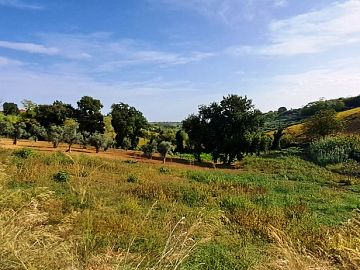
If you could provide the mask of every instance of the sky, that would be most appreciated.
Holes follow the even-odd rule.
[[[167,0],[0,0],[0,100],[20,103],[24,99],[29,99],[38,104],[44,104],[59,100],[76,105],[76,101],[86,94],[101,100],[104,105],[104,113],[108,113],[112,104],[122,102],[127,103],[141,111],[149,121],[180,121],[196,111],[199,105],[219,101],[228,94],[238,94],[252,99],[255,106],[264,112],[284,106],[288,108],[297,108],[317,99],[354,96],[360,94],[360,0]]]

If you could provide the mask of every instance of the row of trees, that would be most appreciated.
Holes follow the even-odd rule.
[[[55,147],[61,142],[67,142],[71,152],[71,145],[75,143],[93,145],[98,149],[100,144],[106,148],[113,145],[118,147],[135,149],[139,143],[139,138],[143,136],[143,132],[148,126],[148,122],[142,114],[133,107],[123,103],[114,104],[110,113],[108,116],[103,116],[101,112],[103,106],[99,100],[88,96],[83,96],[77,103],[77,108],[72,107],[72,105],[57,101],[52,104],[44,104],[38,105],[29,100],[25,100],[22,102],[25,109],[21,112],[15,103],[7,102],[3,103],[3,113],[0,117],[0,135],[8,136],[14,139],[14,144],[21,138],[30,138],[36,140],[48,140],[53,142]]]
[[[285,127],[281,127],[271,135],[263,133],[263,127],[265,119],[264,114],[255,108],[250,99],[236,95],[230,95],[217,102],[200,106],[197,114],[192,114],[183,121],[181,129],[163,129],[149,124],[143,114],[135,108],[123,103],[113,104],[110,113],[104,117],[101,112],[103,106],[100,101],[88,96],[82,97],[77,103],[77,108],[56,100],[52,105],[37,105],[28,100],[23,101],[24,111],[20,112],[15,103],[4,103],[4,114],[0,120],[0,134],[13,138],[16,145],[18,138],[31,138],[35,140],[49,140],[56,148],[60,142],[68,143],[70,152],[73,144],[79,143],[84,147],[91,145],[95,147],[97,152],[102,148],[116,147],[126,149],[136,149],[140,138],[144,138],[148,143],[141,148],[146,156],[151,158],[154,152],[158,151],[163,157],[165,162],[166,155],[174,151],[181,153],[193,153],[195,158],[201,162],[201,153],[209,153],[216,164],[219,160],[230,165],[235,160],[241,160],[246,154],[259,154],[270,149],[279,149],[281,139],[284,134]],[[319,110],[305,125],[306,133],[309,138],[323,137],[340,130],[342,126],[336,115],[335,110]]]

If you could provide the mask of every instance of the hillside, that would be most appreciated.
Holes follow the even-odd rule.
[[[344,133],[355,134],[360,134],[360,107],[356,108],[337,113],[337,117],[343,121],[344,121]],[[302,124],[297,124],[295,125],[289,126],[285,131],[286,134],[298,138],[302,136],[304,131],[304,125]]]

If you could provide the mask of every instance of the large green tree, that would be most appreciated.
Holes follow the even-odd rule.
[[[10,102],[7,102],[3,103],[3,113],[6,115],[15,115],[19,114],[19,112],[18,105],[14,103]]]
[[[236,158],[240,159],[247,153],[249,146],[247,134],[258,131],[263,124],[263,120],[262,113],[254,108],[251,100],[246,97],[242,97],[237,95],[230,95],[224,98],[220,103],[213,103],[208,106],[200,106],[199,111],[197,115],[191,115],[183,121],[183,127],[189,136],[189,140],[198,159],[202,150],[211,154],[215,163],[219,158],[225,163],[231,164]]]
[[[111,115],[112,117],[111,122],[116,134],[115,140],[118,147],[125,147],[128,141],[130,141],[130,146],[133,150],[138,145],[139,139],[142,135],[143,129],[147,128],[148,124],[146,119],[141,112],[132,107],[127,104],[121,103],[112,105]]]
[[[105,130],[104,119],[103,114],[102,116],[101,110],[103,106],[99,100],[89,96],[84,96],[77,102],[78,108],[78,112],[77,119],[79,123],[79,127],[81,131],[86,131],[92,133],[97,132],[103,134]]]
[[[59,126],[63,125],[66,119],[69,118],[74,118],[75,116],[75,110],[70,104],[66,104],[60,101],[56,101],[51,105],[38,105],[35,109],[35,118],[39,123],[40,125],[46,127],[44,128],[48,128],[53,125],[57,125]]]

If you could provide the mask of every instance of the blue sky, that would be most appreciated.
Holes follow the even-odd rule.
[[[22,99],[30,99],[39,104],[60,100],[74,104],[84,95],[90,95],[102,100],[107,113],[112,103],[125,102],[140,109],[150,121],[179,121],[197,110],[198,105],[220,100],[222,96],[232,93],[249,96],[261,111],[274,110],[281,106],[296,108],[323,97],[327,98],[360,95],[360,0],[184,0],[47,0],[0,0],[0,100],[20,103]]]

